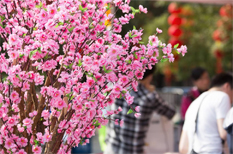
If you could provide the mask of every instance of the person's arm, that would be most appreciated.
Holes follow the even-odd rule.
[[[222,117],[221,119],[217,119],[218,132],[219,132],[221,139],[226,140],[227,133],[225,129],[223,127],[224,120]]]
[[[189,149],[189,144],[188,133],[184,130],[182,130],[181,136],[179,144],[179,150],[180,154],[187,154]]]
[[[165,102],[163,98],[156,92],[155,93],[155,100],[153,100],[154,104],[154,111],[155,111],[160,115],[167,117],[168,119],[172,119],[175,114],[175,110]]]

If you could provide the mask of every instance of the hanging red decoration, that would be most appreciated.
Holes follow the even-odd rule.
[[[179,7],[177,3],[170,3],[168,7],[168,9],[169,13],[173,14],[174,13],[180,13],[181,12],[181,8]]]
[[[178,48],[184,43],[180,40],[178,39],[180,38],[172,37],[171,37],[168,42],[174,47],[174,45],[179,44]]]
[[[183,32],[178,26],[174,25],[173,25],[169,27],[168,32],[168,33],[170,36],[179,37],[181,36]]]
[[[212,38],[216,41],[222,41],[220,29],[219,31],[218,29],[214,31],[212,35]]]
[[[224,5],[226,6],[222,6],[219,12],[219,14],[223,17],[232,17],[232,6],[230,5]]]
[[[179,25],[177,26],[181,25],[182,21],[182,19],[176,14],[171,14],[168,19],[168,23],[171,25]]]

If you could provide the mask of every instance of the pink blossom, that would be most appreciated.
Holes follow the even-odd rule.
[[[48,133],[46,133],[44,139],[45,137],[45,141],[48,142],[51,140],[52,137],[53,136]]]
[[[45,71],[50,70],[56,67],[57,63],[55,60],[48,60],[50,61],[46,61],[42,66],[42,70]]]
[[[41,147],[33,145],[32,148],[32,152],[34,152],[36,154],[41,154]]]
[[[63,100],[58,100],[60,101],[56,101],[56,107],[59,109],[64,109],[62,108],[67,107],[66,101],[65,103]]]
[[[162,30],[158,28],[156,28],[157,33],[162,33]]]
[[[46,120],[48,118],[50,114],[48,110],[43,110],[42,113],[42,118],[43,116]]]
[[[115,87],[113,89],[113,93],[116,94],[120,94],[121,90],[122,92],[122,87],[119,85],[115,85]]]
[[[144,13],[147,13],[147,8],[145,8],[141,5],[139,5],[139,10]]]
[[[24,126],[30,126],[33,122],[31,119],[27,118],[26,117],[23,121]]]
[[[135,72],[135,74],[138,79],[142,79],[143,77],[143,72],[142,72],[138,70]]]
[[[11,45],[15,45],[19,43],[19,39],[18,35],[14,34],[10,34],[9,39],[9,44]]]
[[[114,125],[118,125],[119,123],[119,119],[116,119],[114,123],[116,124]]]
[[[23,137],[19,138],[18,137],[17,143],[19,146],[24,147],[28,144],[28,142],[27,138]]]
[[[20,150],[15,154],[28,154],[22,149]]]
[[[26,91],[30,89],[30,84],[29,86],[28,82],[24,82],[23,84],[22,91]]]
[[[39,41],[44,42],[46,41],[48,37],[47,36],[47,35],[43,33],[43,35],[42,33],[39,37]]]
[[[126,96],[126,100],[129,105],[131,105],[133,103],[134,97],[129,95],[130,96]]]
[[[19,123],[17,126],[18,131],[22,133],[23,131],[24,133],[24,127],[21,127]]]
[[[136,112],[140,112],[140,106],[136,106],[135,109]]]
[[[120,113],[122,110],[122,109],[119,105],[118,110]]]
[[[120,122],[120,126],[123,127],[124,122],[123,118]]]
[[[17,122],[15,118],[11,117],[10,117],[7,122],[8,122],[8,126],[13,126],[17,124]]]
[[[141,116],[141,114],[140,113],[136,113],[133,115],[137,118]]]
[[[10,139],[6,139],[5,144],[5,146],[3,146],[7,149],[10,149],[15,147],[15,146],[14,142]]]
[[[182,53],[182,56],[186,55],[184,54],[187,53],[187,46],[185,45],[181,45],[181,47],[176,50],[180,53]]]
[[[11,94],[10,100],[11,99],[13,101],[17,101],[15,100],[19,99],[19,94],[15,91],[14,90]]]

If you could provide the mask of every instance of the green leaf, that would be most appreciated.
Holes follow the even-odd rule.
[[[79,67],[82,66],[82,63],[80,58],[79,61],[78,65]]]
[[[48,52],[44,58],[46,61],[48,58]]]
[[[94,76],[92,77],[95,82],[97,82],[96,76],[95,78]]]
[[[138,59],[138,57],[135,52],[133,52],[134,58],[137,59]]]
[[[96,127],[97,127],[101,124],[97,121],[99,120],[94,119],[93,121],[93,125]]]
[[[37,29],[37,27],[34,27],[33,30],[36,31]]]
[[[141,59],[145,59],[145,57],[141,57]]]
[[[162,58],[160,62],[165,62],[169,59],[165,58],[163,60]]]
[[[128,92],[124,90],[120,91],[124,94],[126,94]]]
[[[35,145],[37,146],[39,143],[39,141],[35,140],[34,141]]]
[[[43,121],[43,118],[41,118],[40,121]]]
[[[39,50],[37,49],[32,51],[29,53],[29,58],[30,58]]]
[[[93,76],[92,72],[91,74],[88,74],[86,71],[85,74],[89,77],[93,77]]]
[[[175,50],[179,45],[179,44],[178,42],[176,45],[174,45]]]
[[[39,5],[34,6],[39,9],[40,8],[42,7]]]
[[[109,73],[113,71],[112,70],[109,70],[105,71],[105,73]]]
[[[131,39],[132,35],[131,37],[132,33],[130,32],[129,31],[129,36]]]
[[[105,65],[103,67],[104,72],[106,72],[107,71]]]
[[[70,100],[74,100],[73,99],[75,96],[73,94]]]
[[[27,129],[27,126],[24,126],[24,129]]]
[[[23,36],[24,38],[26,35],[26,33],[24,33]]]
[[[73,93],[74,92],[69,92],[71,93],[66,94],[66,97],[70,97]]]
[[[58,8],[57,10],[59,13],[60,9],[60,8]]]
[[[120,56],[118,54],[117,57],[118,61],[120,58]]]
[[[129,109],[127,113],[128,114],[134,113],[135,112],[131,109]]]
[[[95,102],[95,100],[92,100],[88,99],[88,101]]]
[[[136,8],[135,13],[139,13],[140,11],[141,10],[137,9]]]
[[[56,24],[55,28],[56,28],[60,25]]]
[[[82,12],[83,8],[82,5],[79,5],[79,10],[81,10]]]
[[[21,52],[19,56],[21,59],[24,55],[25,54],[21,54]]]
[[[149,43],[152,47],[153,44],[151,40]]]
[[[130,59],[125,61],[128,62],[126,63],[131,64],[132,61]]]
[[[136,27],[134,26],[133,25],[133,29],[136,30]]]
[[[0,107],[1,108],[3,104],[1,102]]]
[[[144,42],[139,41],[139,44],[144,44]]]
[[[64,25],[64,23],[62,22],[58,22],[58,25]]]
[[[67,30],[70,32],[72,32],[74,28],[75,27],[72,27]]]
[[[138,36],[136,35],[134,35],[130,37],[132,37],[133,38]]]
[[[131,7],[132,12],[135,12],[134,6],[133,8],[131,5],[130,9]]]
[[[109,73],[113,71],[111,70],[107,70],[104,64],[103,69],[105,73]]]

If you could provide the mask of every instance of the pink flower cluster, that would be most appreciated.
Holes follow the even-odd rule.
[[[170,62],[174,61],[171,45],[162,43],[155,35],[150,36],[148,44],[144,45],[140,43],[143,30],[134,29],[130,31],[124,36],[120,36],[122,25],[127,24],[134,17],[136,12],[142,12],[147,13],[147,9],[140,5],[137,10],[129,6],[130,0],[55,0],[51,1],[45,0],[26,0],[22,1],[10,0],[1,0],[0,5],[0,36],[4,41],[0,53],[0,145],[5,148],[0,150],[3,153],[16,153],[20,154],[29,153],[41,153],[44,148],[44,153],[69,153],[72,147],[88,143],[90,138],[95,135],[95,130],[103,125],[106,125],[112,114],[118,114],[122,109],[120,108],[115,111],[109,111],[106,117],[103,116],[103,109],[112,104],[116,98],[125,98],[130,106],[133,102],[133,98],[129,92],[130,89],[137,90],[137,81],[143,78],[144,72],[163,59],[168,58]],[[112,13],[107,15],[106,12],[113,7],[119,8],[126,15],[116,18],[112,8]],[[184,55],[187,51],[186,45],[176,50]],[[111,21],[111,28],[104,24],[106,20]],[[139,106],[134,109],[139,113]],[[159,34],[163,30],[157,29]],[[123,125],[122,119],[119,125]],[[140,113],[134,115],[138,117]],[[116,125],[120,122],[116,120]],[[160,56],[159,51],[163,52]]]

